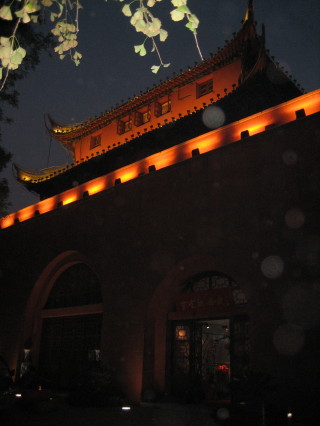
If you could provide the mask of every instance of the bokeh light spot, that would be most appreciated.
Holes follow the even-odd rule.
[[[261,270],[264,276],[271,279],[275,279],[279,277],[280,277],[283,272],[284,268],[284,265],[282,259],[278,256],[268,256],[262,261],[261,266]]]
[[[285,164],[291,166],[296,164],[298,159],[298,156],[296,152],[292,150],[288,150],[284,152],[282,157]]]
[[[229,410],[226,408],[220,408],[217,410],[217,414],[216,414],[218,419],[221,420],[225,420],[229,418],[230,416]]]
[[[288,227],[290,228],[297,229],[301,227],[304,224],[305,220],[305,216],[303,212],[298,208],[294,208],[289,210],[288,210],[285,216],[285,221]]]
[[[210,106],[204,109],[202,116],[202,120],[206,127],[213,129],[217,128],[223,125],[225,121],[225,114],[223,110],[219,107],[215,106]]]

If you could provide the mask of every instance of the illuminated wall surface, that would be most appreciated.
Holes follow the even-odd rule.
[[[268,130],[268,126],[274,128],[298,119],[302,116],[307,116],[320,111],[320,89],[304,95],[221,128],[209,132],[163,151],[150,156],[108,174],[87,182],[79,186],[25,208],[0,219],[1,229],[9,227],[18,222],[22,222],[40,214],[44,214],[48,212],[81,199],[85,196],[90,196],[113,187],[118,183],[123,183],[136,178],[143,173],[148,173],[151,165],[154,169],[159,170],[191,158],[193,150],[198,150],[202,154],[237,141],[246,136],[251,136]]]
[[[84,158],[88,158],[97,151],[113,149],[116,146],[124,144],[129,140],[167,123],[173,117],[177,119],[182,116],[186,115],[195,108],[202,108],[206,104],[210,104],[214,95],[212,91],[200,97],[197,97],[197,86],[212,79],[215,93],[221,93],[223,96],[225,88],[229,94],[237,85],[241,72],[241,66],[240,59],[234,63],[224,66],[223,68],[208,74],[203,77],[181,87],[179,87],[168,95],[165,95],[158,99],[159,103],[170,101],[170,108],[168,112],[156,117],[154,108],[155,106],[154,102],[135,108],[136,111],[144,112],[149,111],[150,115],[147,122],[138,126],[134,125],[135,111],[121,118],[125,121],[131,120],[132,124],[131,129],[120,135],[117,130],[118,121],[114,120],[109,124],[91,134],[81,138],[74,146],[74,161],[80,161]],[[91,148],[90,145],[91,138],[101,134],[101,144],[96,148]],[[65,137],[70,137],[67,133]],[[117,142],[112,144],[110,141]]]

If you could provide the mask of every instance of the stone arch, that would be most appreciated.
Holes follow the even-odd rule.
[[[168,338],[167,334],[168,314],[174,311],[174,303],[176,295],[182,290],[182,284],[187,282],[192,277],[198,276],[207,271],[216,271],[227,272],[235,281],[240,282],[244,281],[234,269],[230,261],[218,265],[216,259],[211,256],[203,255],[198,255],[186,259],[177,264],[158,285],[153,294],[148,307],[145,337],[145,357],[143,389],[153,388],[159,391],[164,391],[166,384],[166,375],[167,343]]]
[[[42,326],[44,318],[65,317],[71,317],[84,315],[103,314],[102,291],[100,302],[85,306],[75,306],[68,308],[61,307],[56,309],[49,309],[46,305],[52,291],[55,285],[64,274],[77,265],[85,265],[97,279],[100,284],[100,281],[94,268],[85,256],[78,252],[69,250],[60,254],[50,261],[40,274],[32,290],[26,305],[24,326],[22,338],[21,342],[20,359],[22,361],[26,348],[30,347],[32,351],[32,362],[37,367],[39,363],[39,356],[42,330]]]

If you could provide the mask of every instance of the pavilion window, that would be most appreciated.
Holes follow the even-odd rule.
[[[101,145],[101,134],[95,136],[91,136],[90,143],[90,149],[93,149]]]
[[[201,83],[197,84],[196,87],[196,94],[197,98],[201,97],[213,91],[213,80],[211,79]]]
[[[146,108],[148,109],[143,109],[135,112],[134,121],[135,126],[140,126],[150,121],[151,117],[150,107]]]
[[[155,102],[154,107],[154,113],[156,117],[162,116],[163,115],[171,111],[171,102],[168,98],[167,100],[160,102],[162,101]]]
[[[121,135],[131,130],[132,128],[132,120],[130,119],[126,119],[124,120],[119,120],[118,123],[117,133]]]

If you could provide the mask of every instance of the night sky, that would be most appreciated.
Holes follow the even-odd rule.
[[[159,71],[157,75],[151,74],[150,67],[158,62],[155,54],[149,53],[144,59],[134,53],[133,45],[142,43],[144,36],[135,32],[121,12],[122,5],[113,1],[95,0],[82,0],[84,8],[80,14],[80,44],[78,49],[84,56],[78,68],[66,58],[61,62],[57,56],[50,57],[45,53],[36,71],[30,73],[26,79],[17,84],[17,89],[20,93],[19,109],[8,109],[7,113],[14,119],[14,123],[3,128],[2,145],[13,154],[13,161],[24,168],[38,170],[47,166],[62,165],[68,161],[66,153],[56,140],[51,141],[44,124],[44,115],[49,113],[58,123],[78,122],[102,113],[118,103],[144,90],[175,72],[193,65],[199,60],[191,32],[184,28],[184,23],[171,23],[168,12],[172,9],[170,0],[163,0],[155,10],[155,14],[161,18],[164,28],[169,31],[168,41],[160,46],[164,62],[171,62],[171,67]],[[255,0],[255,18],[260,33],[262,22],[266,27],[266,43],[271,55],[275,57],[301,85],[307,92],[320,88],[320,0]],[[232,33],[239,30],[246,10],[247,0],[189,0],[190,9],[200,18],[200,27],[198,32],[199,42],[205,57],[224,45],[225,41],[232,38]],[[11,193],[10,200],[12,205],[8,212],[13,212],[38,201],[37,197],[31,194],[13,179],[10,164],[4,174],[9,180]]]

